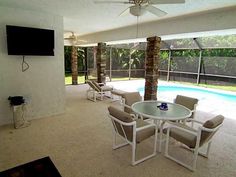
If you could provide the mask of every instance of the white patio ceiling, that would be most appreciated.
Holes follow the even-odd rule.
[[[65,32],[72,31],[74,32],[83,39],[87,41],[86,43],[101,42],[129,39],[135,39],[135,34],[134,36],[136,25],[136,17],[131,15],[117,16],[130,5],[123,4],[95,4],[93,0],[38,0],[0,0],[0,6],[43,12],[59,15],[64,17],[64,28]],[[221,13],[226,13],[229,8],[236,8],[236,0],[186,0],[185,4],[172,4],[170,5],[166,4],[154,5],[168,13],[166,16],[160,18],[148,13],[140,17],[139,23],[144,23],[144,25],[140,25],[140,38],[147,37],[151,35],[159,35],[165,38],[176,38],[176,34],[185,34],[178,31],[170,33],[157,32],[156,34],[152,32],[148,33],[143,28],[148,25],[160,22],[160,24],[165,23],[179,17],[189,18],[189,20],[196,15],[207,13],[209,11],[220,10]],[[113,37],[106,35],[107,31],[118,35],[121,28],[121,34]],[[235,29],[227,29],[221,29],[228,32],[226,34],[235,33]],[[127,33],[129,32],[132,28],[132,33]],[[190,35],[194,31],[189,31]],[[216,32],[220,29],[216,28]],[[66,34],[70,36],[70,33]],[[122,34],[122,33],[126,33],[126,35]],[[201,30],[204,32],[205,29]],[[142,30],[144,31],[142,35]],[[96,35],[96,38],[93,36]],[[123,1],[127,0],[120,0]]]

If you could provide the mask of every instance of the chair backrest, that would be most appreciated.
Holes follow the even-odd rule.
[[[129,126],[123,125],[120,123],[111,118],[114,128],[115,131],[125,138],[126,138],[130,141],[134,140],[133,139],[133,126]],[[114,107],[115,106],[109,106],[108,109],[110,115],[119,120],[122,122],[126,123],[130,123],[134,121],[131,116],[131,115]]]
[[[92,80],[93,86],[94,84],[96,88],[101,92],[102,91],[101,87],[97,82],[93,81]]]
[[[125,103],[126,105],[130,106],[135,103],[143,100],[142,99],[142,98],[139,92],[128,92],[124,94],[123,95],[124,100],[125,98]],[[125,107],[124,106],[124,111],[128,113],[132,113],[133,112],[131,108]]]
[[[198,99],[185,96],[179,95],[177,95],[175,101],[175,103],[182,105],[186,107],[191,110],[194,110],[194,105],[198,103]]]
[[[204,128],[213,129],[214,129],[222,124],[224,120],[224,117],[222,115],[218,115],[213,118],[205,122],[203,125]],[[215,133],[216,133],[218,129],[216,129],[216,130],[212,132],[208,132],[204,130],[202,130],[201,134],[200,145],[202,145],[206,142],[210,140]]]
[[[88,80],[86,81],[91,88],[96,91],[99,92],[101,91],[100,86],[98,88],[97,85],[92,82],[93,81]]]

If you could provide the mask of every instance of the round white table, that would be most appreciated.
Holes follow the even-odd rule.
[[[173,103],[171,103],[163,101],[156,101],[150,100],[152,101],[142,101],[134,103],[131,107],[133,111],[137,114],[147,118],[153,119],[157,126],[158,121],[160,125],[160,140],[162,140],[162,136],[163,132],[162,132],[164,124],[167,121],[174,121],[183,120],[191,116],[191,110],[181,105]],[[161,110],[159,106],[162,104],[160,103],[167,103],[168,109],[169,110]],[[159,150],[161,153],[161,142],[159,145]]]
[[[173,121],[185,119],[190,116],[191,116],[191,111],[187,108],[183,106],[178,104],[161,101],[155,101],[151,100],[153,101],[142,101],[134,103],[131,107],[134,112],[143,116],[144,117],[148,117],[148,118],[160,120],[165,121],[171,120]],[[169,110],[162,110],[158,107],[156,107],[161,105],[161,103],[167,103],[168,109]]]

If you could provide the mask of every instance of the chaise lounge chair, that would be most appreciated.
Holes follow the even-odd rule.
[[[105,84],[100,84],[94,81],[88,80],[86,81],[90,87],[89,88],[87,91],[87,99],[91,100],[95,102],[96,102],[97,99],[102,100],[103,100],[103,97],[108,93],[109,95],[107,96],[111,97],[111,92],[113,89],[113,87],[104,85]]]

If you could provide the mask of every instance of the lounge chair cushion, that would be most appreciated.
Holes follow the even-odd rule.
[[[142,98],[139,93],[140,92],[127,92],[129,93],[124,93],[123,96],[125,100],[125,104],[129,106],[131,106],[133,103],[138,102],[142,100]],[[124,111],[130,114],[133,113],[132,109],[128,108],[129,107],[124,107]]]
[[[213,118],[207,121],[203,124],[203,127],[211,129],[217,128],[216,127],[223,123],[224,119],[225,118],[221,115],[218,115]],[[216,132],[217,131],[211,132],[202,131],[200,143],[201,146],[203,144],[211,138]]]
[[[136,142],[139,143],[144,140],[155,134],[155,127],[149,127],[137,132],[136,137]],[[140,119],[136,119],[135,122],[136,120],[136,127],[138,128],[149,125],[149,123],[147,123],[147,122]]]
[[[186,107],[191,110],[194,110],[194,105],[198,103],[198,99],[185,96],[179,95],[178,94],[175,100],[175,103],[182,105]]]
[[[171,128],[170,132],[170,136],[186,145],[191,148],[194,148],[196,145],[197,136],[181,130],[175,128]],[[203,124],[203,127],[213,129],[223,123],[224,117],[221,115],[219,115],[207,121]],[[201,133],[200,146],[201,146],[211,138],[217,131],[211,132],[207,132],[203,130]],[[176,123],[176,125],[185,129],[195,132],[197,132],[197,130],[180,123]],[[165,133],[167,133],[167,128],[162,131]]]
[[[178,94],[175,100],[175,103],[178,104],[182,105],[186,107],[192,111],[193,109],[194,111],[194,105],[198,103],[198,99],[185,96],[179,95]],[[189,117],[192,118],[193,118],[194,115],[193,114]]]
[[[135,121],[131,118],[133,117],[129,114],[114,107],[115,106],[110,106],[109,105],[108,110],[110,114],[111,115],[116,118],[122,121],[127,123]]]
[[[109,113],[114,117],[123,122],[129,123],[134,121],[131,116],[131,115],[112,106],[109,106],[108,109]],[[115,128],[121,136],[125,137],[124,133],[125,132],[127,139],[132,142],[133,140],[133,127],[131,126],[124,126],[123,124],[123,130],[120,124],[116,122],[114,122],[113,126],[117,126],[113,128]],[[136,137],[136,142],[138,143],[146,139],[155,134],[155,127],[150,127],[148,128],[147,128],[137,132]],[[136,127],[139,128],[145,126],[150,124],[140,119],[137,119],[136,122]],[[124,132],[122,131],[124,130]]]
[[[101,86],[101,90],[104,91],[112,91],[113,89],[113,87],[109,86]]]
[[[171,128],[170,131],[170,136],[177,140],[178,141],[186,145],[191,148],[194,148],[196,144],[196,140],[197,136],[176,128]],[[190,127],[189,127],[186,125],[179,123],[174,123],[179,127],[181,127],[185,129],[189,130],[193,132],[196,132],[196,130]],[[167,129],[166,127],[163,131],[163,133],[167,134]]]
[[[97,83],[98,82],[92,81],[93,85],[101,92],[102,91],[101,86]]]
[[[110,114],[110,115],[123,122],[129,123],[134,121],[131,116],[131,115],[116,108],[112,106],[110,106],[109,105],[108,110]],[[114,120],[114,125],[113,123],[114,128],[117,132],[118,133],[122,136],[124,137],[126,136],[129,141],[132,141],[133,137],[133,130],[132,126],[126,126],[122,125],[121,127],[121,124],[115,121]],[[122,128],[123,126],[123,130]],[[124,133],[125,131],[125,135]]]
[[[122,97],[123,97],[125,93],[126,93],[128,92],[121,90],[115,89],[110,92],[114,95],[116,95]]]
[[[217,127],[218,126],[223,122],[224,118],[222,115],[218,115],[213,118],[207,121],[203,124],[203,127],[212,129]]]
[[[100,86],[98,88],[92,81],[88,80],[87,81],[88,85],[94,90],[98,92],[100,92],[100,88],[99,90]]]

